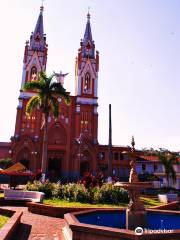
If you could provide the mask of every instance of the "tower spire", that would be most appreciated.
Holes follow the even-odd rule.
[[[82,43],[82,56],[85,57],[94,58],[94,54],[95,48],[94,42],[92,36],[90,20],[91,16],[88,8],[87,21],[85,31]]]
[[[84,35],[83,42],[91,41],[92,42],[93,41],[92,38],[91,26],[90,21],[91,16],[89,12],[88,10],[87,19],[86,27]]]
[[[40,8],[40,11],[38,19],[36,24],[35,29],[31,36],[30,41],[30,49],[33,50],[44,51],[46,44],[46,38],[44,34],[43,17],[43,12],[44,10],[43,1],[42,4]]]

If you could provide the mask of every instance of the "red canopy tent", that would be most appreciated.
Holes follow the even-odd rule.
[[[28,181],[32,181],[36,178],[36,174],[35,174],[29,170],[22,164],[18,162],[12,166],[6,169],[2,170],[0,170],[0,175],[6,175],[10,177],[8,182],[10,185],[10,187],[14,187],[14,188],[18,185],[23,185],[27,183]]]
[[[0,174],[6,175],[17,176],[17,175],[20,176],[33,176],[31,177],[35,176],[35,174],[29,170],[22,164],[18,162],[19,163],[16,163],[12,166],[6,169],[2,170],[0,170]]]

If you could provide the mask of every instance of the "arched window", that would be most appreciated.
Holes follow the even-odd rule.
[[[89,72],[88,71],[85,75],[84,84],[84,93],[90,93],[91,91],[91,77]]]
[[[37,69],[34,65],[31,69],[31,71],[30,80],[33,81],[37,80]]]

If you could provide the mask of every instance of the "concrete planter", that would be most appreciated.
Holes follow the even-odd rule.
[[[0,229],[0,239],[3,240],[11,240],[13,238],[20,223],[20,220],[23,213],[22,211],[18,211],[14,212],[14,211],[8,209],[4,209],[0,208],[0,214],[4,214],[10,216],[10,218],[6,224]]]
[[[174,201],[178,201],[178,194],[170,193],[166,194],[158,194],[158,198],[160,202],[165,203],[173,202]]]

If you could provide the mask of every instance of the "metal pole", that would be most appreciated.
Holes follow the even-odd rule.
[[[108,152],[108,176],[112,176],[112,156],[113,158],[112,149],[112,127],[111,112],[111,104],[109,104],[109,137]]]

